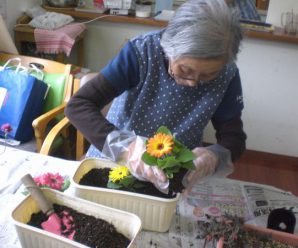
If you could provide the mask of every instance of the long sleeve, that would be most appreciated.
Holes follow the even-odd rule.
[[[101,150],[104,144],[107,135],[112,131],[117,128],[112,124],[102,115],[101,110],[104,106],[111,102],[118,94],[116,90],[110,85],[100,73],[94,78],[88,82],[75,94],[73,96],[68,103],[65,110],[65,114],[69,119],[74,126],[81,132],[88,141]]]
[[[213,121],[212,122],[213,125],[216,131],[216,135],[217,143],[230,150],[231,154],[231,158],[233,162],[239,158],[244,151],[246,147],[246,137],[247,137],[244,131],[243,130],[243,125],[240,114],[232,119],[226,122],[221,123]]]

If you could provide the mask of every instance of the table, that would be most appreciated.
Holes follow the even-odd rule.
[[[202,247],[202,241],[196,238],[198,231],[196,221],[206,218],[202,215],[198,215],[196,210],[199,210],[209,213],[210,209],[215,207],[225,212],[236,213],[243,216],[247,219],[247,223],[251,223],[264,226],[265,220],[268,215],[268,209],[278,206],[290,206],[298,209],[298,198],[290,193],[269,186],[222,178],[209,177],[202,181],[194,187],[193,191],[186,197],[181,197],[169,231],[165,233],[160,233],[145,231],[141,232],[138,239],[138,247],[168,247],[179,248]],[[71,178],[79,164],[79,161],[70,161],[34,153],[24,151],[8,147],[4,150],[4,146],[0,144],[0,247],[20,248],[20,246],[17,236],[10,218],[11,212],[19,201],[24,198],[22,185],[19,180],[23,175],[29,173],[35,176],[46,172],[59,173],[64,176]],[[269,203],[265,206],[256,206],[255,201],[265,200]],[[64,193],[74,195],[72,184]],[[294,231],[298,234],[298,229]]]

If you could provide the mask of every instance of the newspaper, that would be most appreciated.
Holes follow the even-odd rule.
[[[298,197],[288,192],[270,186],[228,179],[210,178],[207,181],[197,184],[189,194],[181,199],[177,207],[176,220],[176,225],[171,227],[169,232],[176,237],[181,239],[181,247],[203,247],[203,242],[197,238],[199,233],[197,221],[202,220],[206,220],[206,214],[218,216],[225,214],[236,215],[244,218],[245,223],[254,224],[258,226],[267,227],[267,222],[270,211],[277,208],[293,209],[292,210],[298,220]],[[298,235],[298,226],[296,224],[294,233]]]
[[[208,180],[196,184],[191,192],[187,196],[183,195],[180,200],[170,227],[169,232],[161,234],[150,232],[143,232],[139,238],[138,247],[180,247],[187,248],[200,247],[213,248],[212,243],[204,245],[205,241],[198,238],[199,231],[197,221],[206,220],[206,214],[216,216],[220,216],[224,214],[236,215],[244,218],[246,223],[254,224],[259,226],[266,227],[269,214],[272,209],[279,208],[285,208],[292,209],[297,219],[298,217],[298,198],[289,192],[284,191],[277,188],[265,185],[245,182],[223,178],[208,178]],[[295,234],[298,234],[298,229],[296,224],[295,230]]]

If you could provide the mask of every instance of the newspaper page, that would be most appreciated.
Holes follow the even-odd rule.
[[[245,220],[249,220],[253,218],[252,214],[248,207],[247,200],[243,192],[242,186],[238,181],[237,183],[228,179],[211,178],[208,180],[203,181],[200,183],[195,185],[192,190],[184,199],[180,207],[183,215],[191,217],[197,220],[205,220],[206,214],[219,216],[223,214],[236,215],[245,219]]]
[[[191,192],[187,195],[183,195],[177,207],[175,218],[175,223],[171,225],[169,232],[171,236],[181,240],[181,247],[185,248],[196,247],[216,247],[211,242],[205,245],[205,240],[199,239],[198,236],[200,232],[197,221],[203,221],[207,220],[207,215],[218,216],[225,214],[235,215],[243,217],[246,220],[250,220],[254,217],[248,207],[247,199],[245,198],[241,184],[239,183],[232,182],[228,179],[209,178],[206,180],[202,181],[194,186]]]
[[[175,218],[175,224],[171,226],[169,233],[177,238],[181,239],[181,247],[204,247],[203,241],[197,238],[199,232],[197,222],[207,220],[206,215],[216,216],[220,216],[224,214],[236,215],[243,218],[246,223],[254,224],[259,226],[266,227],[269,214],[271,210],[278,208],[291,209],[298,219],[298,197],[290,193],[271,186],[240,181],[228,179],[211,178],[195,185],[191,192],[186,196],[182,197],[177,208],[177,212]],[[295,234],[298,234],[298,228],[296,223]]]

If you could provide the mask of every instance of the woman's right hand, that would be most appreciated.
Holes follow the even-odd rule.
[[[196,157],[193,161],[193,162],[195,166],[195,170],[189,171],[187,173],[184,177],[183,180],[183,184],[186,188],[187,191],[190,191],[194,184],[202,178],[209,175],[213,174],[215,170],[218,163],[218,158],[215,153],[214,153],[206,148],[202,147],[198,147],[192,150],[192,151]]]
[[[150,166],[144,163],[141,158],[146,149],[145,140],[142,136],[137,136],[135,140],[127,147],[126,164],[130,170],[133,176],[140,180],[144,181],[148,181],[154,184],[156,188],[162,192],[167,193],[169,184],[169,181],[163,171],[156,166]]]

